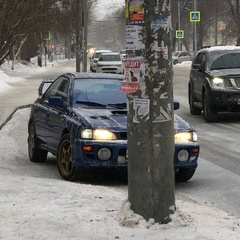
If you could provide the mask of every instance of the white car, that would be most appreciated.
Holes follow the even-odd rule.
[[[95,72],[96,70],[96,63],[97,63],[99,58],[102,53],[110,53],[113,51],[109,50],[105,49],[106,50],[95,50],[95,51],[92,57],[90,57],[90,70],[91,72]]]
[[[123,69],[123,64],[121,56],[119,53],[115,53],[111,52],[113,53],[102,53],[100,56],[96,65],[96,72],[100,73],[112,73],[123,74],[124,70]]]
[[[172,60],[174,65],[178,64],[176,63],[181,63],[185,61],[192,61],[192,54],[190,52],[186,51],[175,51],[177,52],[173,52],[172,55]]]

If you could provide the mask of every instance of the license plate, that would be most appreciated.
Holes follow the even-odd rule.
[[[118,156],[118,163],[127,163],[128,161],[128,152],[126,149],[126,155],[124,156]]]

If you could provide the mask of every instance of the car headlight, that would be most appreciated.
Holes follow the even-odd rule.
[[[175,142],[197,142],[197,133],[195,132],[176,132],[174,136]]]
[[[81,138],[85,139],[102,140],[116,140],[116,135],[110,131],[103,129],[94,129],[96,130],[89,129],[85,129],[81,131]]]
[[[225,88],[224,85],[224,80],[220,78],[214,78],[211,80],[211,84],[213,88]]]

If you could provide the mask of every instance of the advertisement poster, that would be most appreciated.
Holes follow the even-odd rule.
[[[142,26],[132,25],[127,25],[125,28],[125,36],[126,40],[125,49],[128,50],[140,50],[144,48],[145,47],[142,41],[142,37],[141,33],[143,28]]]
[[[134,113],[133,120],[134,123],[139,123],[141,121],[145,121],[149,120],[150,104],[150,100],[148,99],[136,99],[135,97],[133,104],[133,109]]]
[[[125,78],[127,82],[139,82],[140,78],[140,69],[141,63],[139,59],[127,59],[125,62]]]
[[[125,80],[122,84],[121,89],[120,87],[120,92],[130,93],[134,93],[135,92],[139,89],[140,85],[140,68],[141,64],[139,59],[127,59],[125,62]]]
[[[129,18],[131,22],[136,23],[140,23],[144,22],[144,0],[129,0]]]

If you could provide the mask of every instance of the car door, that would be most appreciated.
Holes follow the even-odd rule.
[[[57,80],[52,83],[52,84],[46,91],[43,95],[41,99],[39,99],[39,101],[35,103],[34,110],[35,129],[36,133],[41,140],[42,140],[42,144],[46,145],[46,148],[50,147],[49,146],[49,135],[51,135],[51,130],[47,125],[47,117],[49,113],[49,108],[48,99],[50,96],[54,96],[56,92],[60,82],[61,81]]]
[[[200,69],[198,70],[194,70],[194,76],[193,81],[194,85],[193,87],[195,96],[197,101],[202,102],[202,90],[204,82],[205,75],[206,59],[206,53],[202,53],[197,56],[196,61],[194,63],[200,64]]]
[[[63,101],[63,106],[60,107],[56,106],[49,105],[48,113],[46,117],[46,122],[47,128],[51,134],[48,135],[48,140],[49,148],[53,151],[57,151],[58,146],[62,135],[63,130],[65,126],[65,122],[66,118],[68,101],[69,97],[69,90],[70,80],[66,77],[61,77],[58,79],[59,83],[58,86],[53,96],[57,96],[62,97]]]

